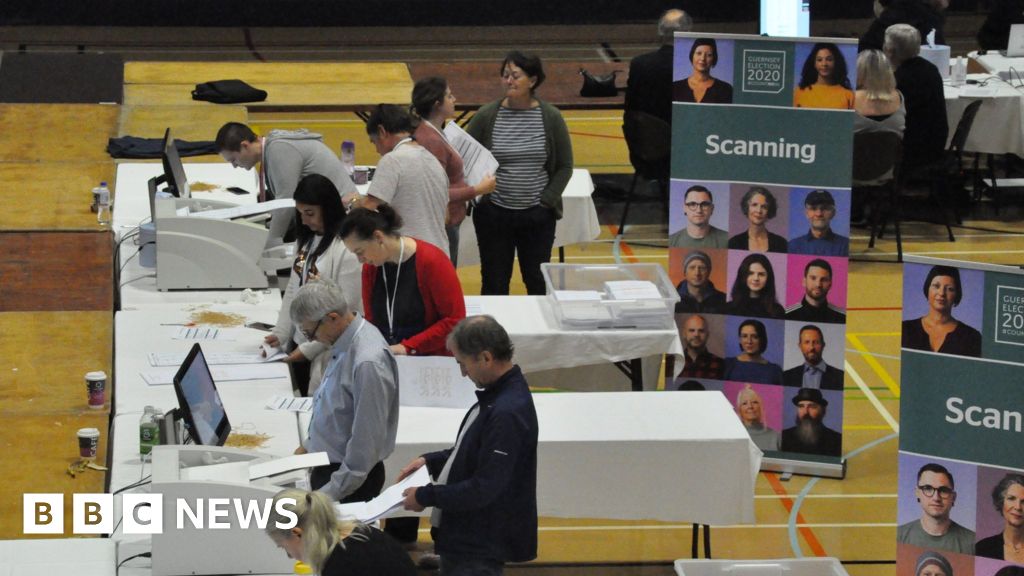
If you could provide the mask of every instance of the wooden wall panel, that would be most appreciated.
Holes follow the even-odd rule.
[[[85,310],[113,310],[113,239],[111,231],[97,232],[0,232],[0,311]]]

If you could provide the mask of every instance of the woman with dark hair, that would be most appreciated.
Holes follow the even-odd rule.
[[[762,356],[768,346],[768,339],[766,327],[762,322],[752,319],[747,319],[741,323],[738,330],[740,354],[735,357],[726,357],[725,362],[724,380],[781,385],[783,381],[783,371],[779,365],[770,362]]]
[[[482,295],[507,295],[517,253],[522,277],[529,295],[544,295],[547,289],[539,266],[550,261],[556,222],[562,215],[562,194],[572,175],[573,154],[567,126],[558,109],[536,97],[536,90],[544,82],[545,76],[540,58],[513,50],[505,57],[500,69],[505,95],[502,99],[482,106],[466,127],[467,133],[489,149],[498,161],[495,191],[481,199],[474,209],[473,218],[481,260]]]
[[[415,576],[417,571],[408,554],[390,537],[375,528],[350,519],[338,519],[332,500],[321,492],[311,492],[294,488],[283,490],[274,496],[265,532],[278,547],[284,549],[288,557],[306,564],[321,576]],[[293,524],[291,528],[280,527]]]
[[[388,204],[380,203],[375,211],[358,208],[351,211],[342,223],[340,234],[346,247],[363,263],[362,278],[362,299],[365,317],[380,330],[396,355],[450,355],[445,346],[445,341],[450,331],[465,315],[464,297],[455,270],[447,256],[438,248],[426,242],[400,234],[402,219]]]
[[[1010,561],[1019,564],[1024,564],[1024,475],[1017,473],[1007,473],[993,489],[991,493],[992,503],[995,509],[1003,518],[1004,526],[1002,531],[989,537],[979,540],[975,547],[975,555],[984,557]]]
[[[812,48],[803,66],[799,83],[794,93],[794,106],[805,108],[854,109],[854,93],[850,86],[847,63],[838,46],[832,43],[816,43]]]
[[[777,302],[774,271],[771,263],[765,255],[757,253],[747,255],[742,261],[737,271],[730,295],[731,300],[726,304],[725,313],[735,315],[774,318],[783,318],[786,310]]]
[[[294,196],[298,224],[296,246],[297,254],[293,264],[289,282],[284,294],[277,322],[272,332],[263,339],[267,345],[290,352],[286,360],[291,366],[294,386],[304,395],[312,395],[318,387],[330,355],[326,354],[327,346],[321,342],[308,340],[289,315],[290,304],[298,290],[307,282],[319,279],[330,279],[341,287],[350,306],[358,309],[361,305],[360,266],[356,257],[347,250],[338,233],[345,215],[338,190],[328,178],[318,174],[309,174],[298,183]]]
[[[732,103],[733,93],[733,87],[728,83],[713,77],[711,72],[718,62],[718,52],[716,40],[712,38],[696,38],[691,46],[688,57],[692,67],[692,72],[690,76],[673,83],[673,99],[680,102],[703,103]]]
[[[489,174],[475,185],[466,184],[462,157],[449,143],[443,131],[445,122],[455,115],[455,99],[446,80],[441,77],[433,76],[418,80],[413,88],[411,110],[421,120],[413,135],[415,141],[432,153],[442,165],[448,177],[448,188],[449,198],[446,228],[449,242],[449,251],[453,265],[457,266],[459,235],[459,227],[467,215],[467,202],[478,196],[493,192],[496,184],[496,178]]]
[[[749,225],[747,230],[730,238],[728,242],[728,248],[733,249],[760,252],[786,252],[788,248],[788,241],[783,237],[767,230],[767,222],[775,217],[778,211],[778,203],[771,191],[762,186],[753,186],[741,198],[740,207],[743,215],[747,217]]]
[[[962,285],[958,269],[947,266],[933,266],[926,277],[922,289],[923,294],[928,301],[929,310],[922,318],[907,320],[902,323],[902,348],[974,357],[981,357],[981,335],[976,329],[954,318],[952,314],[953,308],[960,304],[963,296]]]

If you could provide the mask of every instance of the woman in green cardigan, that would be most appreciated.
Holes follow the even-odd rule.
[[[507,55],[501,67],[502,84],[505,90],[504,99],[482,106],[467,126],[467,132],[493,153],[499,164],[496,174],[497,183],[495,191],[480,200],[473,213],[481,261],[482,295],[507,295],[517,251],[520,270],[529,295],[543,295],[546,291],[540,268],[541,263],[550,261],[556,222],[562,215],[562,194],[572,174],[573,163],[571,142],[565,122],[557,108],[536,98],[535,91],[543,82],[545,77],[540,58],[514,51]]]

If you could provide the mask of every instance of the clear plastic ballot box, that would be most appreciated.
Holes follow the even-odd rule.
[[[769,560],[697,560],[679,559],[674,562],[676,576],[849,576],[838,559],[831,557],[779,559]]]
[[[674,327],[673,312],[679,297],[662,266],[655,264],[624,264],[616,265],[558,264],[548,263],[541,266],[547,289],[547,297],[560,327],[566,330],[597,329],[665,329]]]

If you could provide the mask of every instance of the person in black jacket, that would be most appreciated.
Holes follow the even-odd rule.
[[[996,0],[993,5],[988,16],[977,34],[977,39],[981,48],[985,50],[999,50],[1008,48],[1010,30],[1012,25],[1024,23],[1024,0]]]
[[[922,168],[938,165],[942,160],[948,133],[945,98],[942,78],[937,68],[930,62],[920,57],[920,35],[915,28],[906,24],[895,24],[885,31],[884,52],[894,66],[897,89],[903,94],[906,110],[906,119],[903,143],[903,176],[911,178],[917,176]]]
[[[907,24],[918,30],[920,37],[919,43],[927,38],[927,33],[935,29],[935,45],[946,44],[943,30],[944,24],[944,17],[942,13],[948,5],[949,0],[876,0],[876,19],[870,24],[869,28],[859,40],[858,52],[867,49],[882,49],[884,40],[885,31],[894,24]]]
[[[689,31],[692,26],[692,19],[685,11],[672,9],[664,13],[658,22],[658,33],[661,44],[658,50],[638,55],[631,60],[625,95],[624,111],[636,110],[651,114],[671,124],[673,51],[674,33],[678,31]]]
[[[784,386],[811,388],[816,388],[824,390],[842,390],[844,385],[844,371],[827,364],[824,360],[823,353],[826,343],[821,329],[814,325],[806,325],[800,328],[798,336],[798,345],[804,359],[802,363],[785,371],[783,375],[783,382]]]
[[[422,455],[406,466],[399,475],[399,481],[425,465],[435,483],[405,489],[404,509],[418,511],[432,506],[431,533],[440,559],[442,576],[501,575],[505,562],[525,562],[535,558],[537,551],[537,506],[536,493],[538,422],[531,394],[521,369],[512,362],[513,347],[506,330],[490,316],[472,316],[461,321],[448,336],[448,345],[464,374],[476,384],[478,401],[464,419],[453,448]]]

